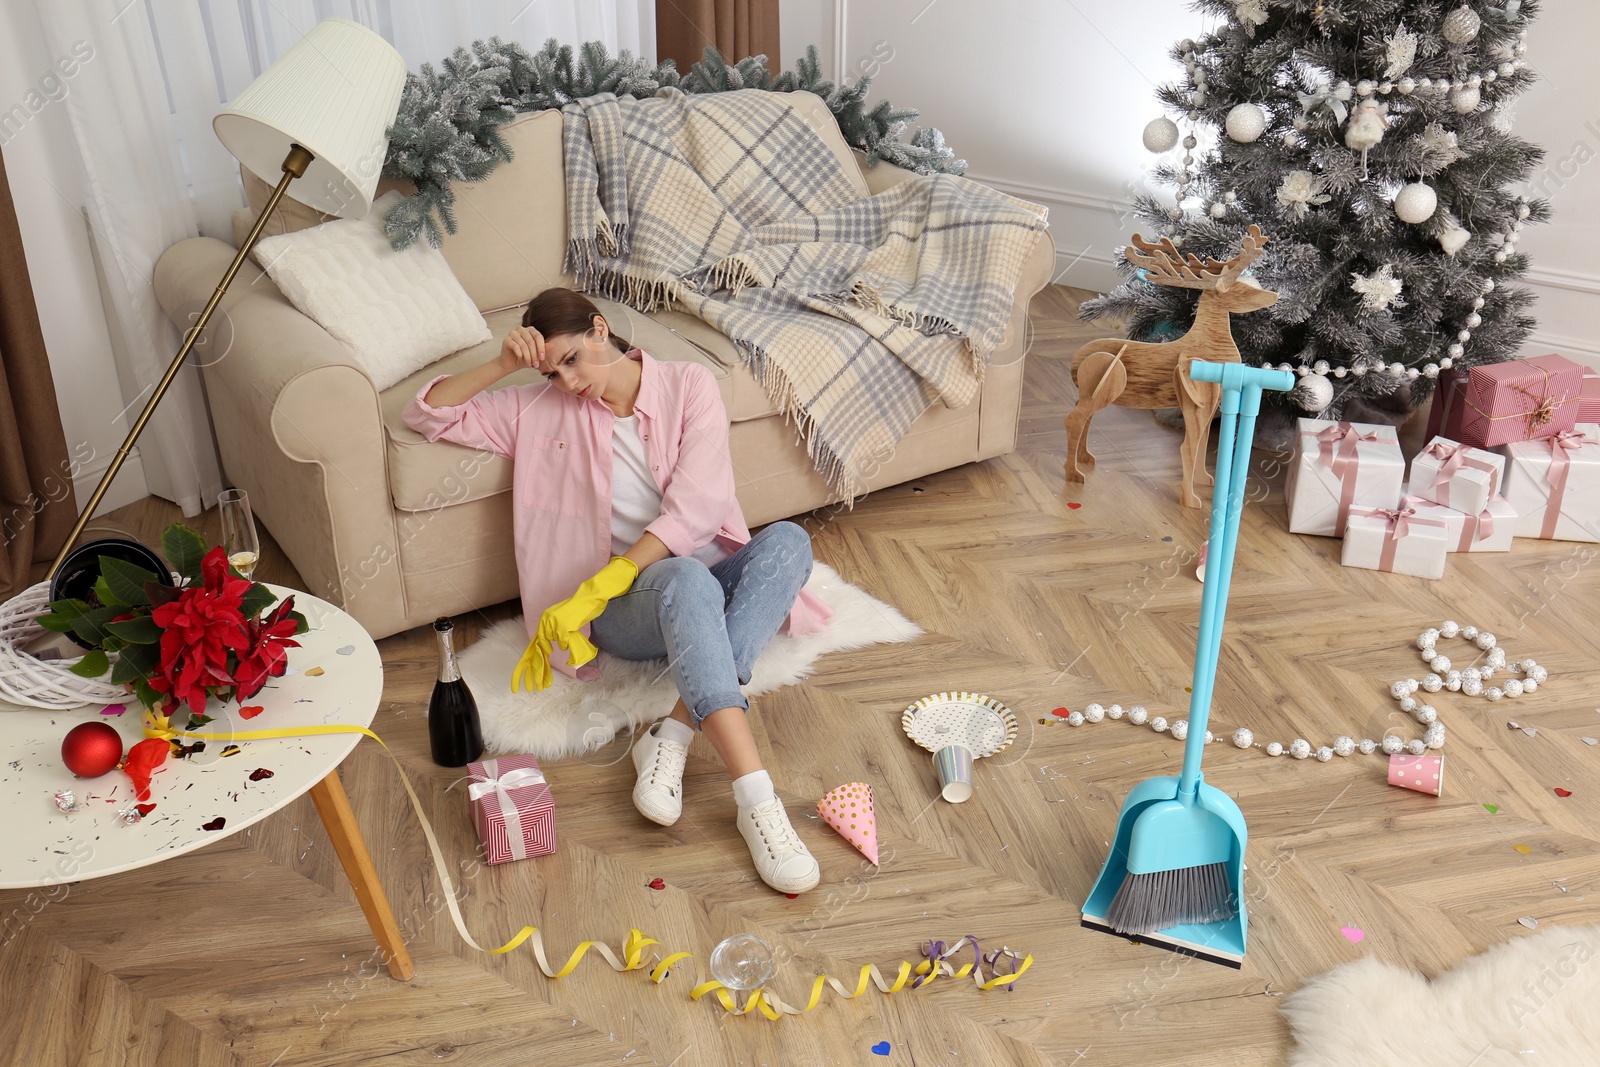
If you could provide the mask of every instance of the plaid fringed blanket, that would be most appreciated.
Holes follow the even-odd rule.
[[[937,401],[958,408],[975,396],[987,357],[1004,337],[1022,264],[1046,224],[1046,210],[949,174],[914,178],[863,199],[830,149],[781,96],[756,89],[695,96],[664,88],[656,97],[639,101],[603,94],[565,105],[564,140],[569,237],[566,264],[580,286],[647,312],[672,305],[695,314],[732,339],[780,410],[799,427],[817,471],[841,494],[857,496],[916,418]]]

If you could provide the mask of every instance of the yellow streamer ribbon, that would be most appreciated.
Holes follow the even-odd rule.
[[[460,937],[471,947],[492,954],[507,954],[527,942],[533,950],[539,970],[548,978],[562,978],[572,973],[591,948],[619,973],[642,969],[644,948],[661,943],[633,927],[624,942],[621,957],[606,943],[587,939],[578,945],[559,970],[551,966],[539,930],[528,924],[499,948],[486,949],[471,936],[459,908],[455,888],[431,823],[400,762],[381,737],[369,728],[347,724],[323,724],[233,732],[222,734],[172,729],[168,718],[145,709],[144,735],[174,741],[179,737],[229,741],[288,738],[304,736],[357,733],[376,740],[393,763],[416,814],[442,884],[452,921]],[[915,966],[903,960],[891,984],[873,964],[862,965],[854,991],[829,975],[816,975],[805,1008],[795,1008],[764,987],[756,989],[741,1009],[724,984],[713,979],[694,986],[689,996],[695,1002],[712,993],[730,1015],[747,1015],[754,1011],[772,1021],[811,1011],[819,1005],[824,987],[831,986],[839,996],[850,1001],[864,994],[871,982],[886,996],[905,988],[912,974],[928,976],[927,980],[911,988],[924,988],[942,974],[958,979],[970,976],[981,991],[1015,981],[1032,966],[1033,958],[1029,953],[1014,971],[985,981],[975,962],[958,967],[940,959],[930,975],[930,963],[926,959]],[[651,969],[648,979],[660,985],[674,964],[694,957],[689,951],[677,951],[666,956]]]

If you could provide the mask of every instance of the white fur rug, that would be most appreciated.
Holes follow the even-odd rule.
[[[548,761],[590,752],[610,742],[620,729],[639,727],[666,716],[678,697],[664,660],[626,661],[601,653],[602,677],[593,683],[576,682],[556,672],[553,685],[543,692],[510,692],[510,679],[528,641],[524,620],[520,617],[496,624],[459,656],[460,668],[478,704],[487,751],[529,753]],[[781,633],[763,651],[743,692],[753,697],[799,681],[812,674],[816,660],[824,653],[865,647],[876,643],[906,643],[924,632],[894,609],[840,578],[830,567],[818,561],[806,586],[834,610],[825,631],[795,638]]]
[[[1550,928],[1490,949],[1433,979],[1368,957],[1341,966],[1309,982],[1284,1001],[1283,1009],[1297,1040],[1290,1067],[1415,1067],[1420,1065],[1590,1067],[1600,1064],[1600,1028],[1594,1020],[1600,997],[1600,927]]]

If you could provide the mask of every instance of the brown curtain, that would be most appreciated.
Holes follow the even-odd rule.
[[[8,598],[40,578],[68,536],[77,514],[72,478],[73,464],[68,451],[22,243],[3,159],[0,155],[0,599]]]
[[[768,58],[768,69],[778,73],[787,66],[779,52],[779,0],[656,0],[656,54],[658,61],[673,59],[679,72],[684,74],[701,58],[704,48],[711,44],[731,63],[750,55],[765,54]]]

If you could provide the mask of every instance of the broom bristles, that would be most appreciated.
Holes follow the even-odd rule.
[[[1148,934],[1178,925],[1211,923],[1233,918],[1237,913],[1237,902],[1230,885],[1227,864],[1220,863],[1141,874],[1127,874],[1106,913],[1105,922],[1116,932],[1126,935]]]

